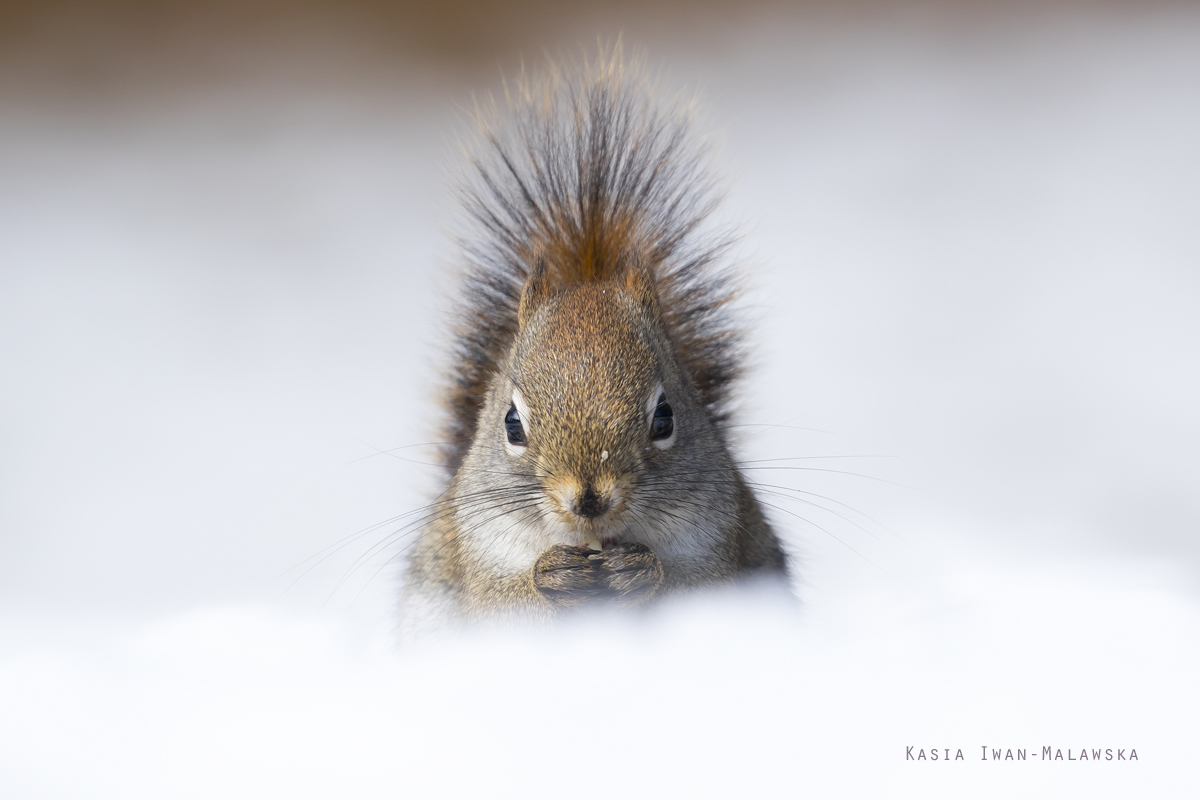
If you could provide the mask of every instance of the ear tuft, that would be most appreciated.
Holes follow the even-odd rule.
[[[627,268],[622,282],[624,290],[636,301],[656,317],[660,315],[660,307],[653,277],[649,266],[643,258],[637,257]]]
[[[522,291],[518,308],[518,326],[523,328],[541,305],[555,293],[550,278],[550,272],[543,253],[539,251],[534,254],[528,278]]]

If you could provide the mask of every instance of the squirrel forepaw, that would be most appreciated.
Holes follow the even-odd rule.
[[[533,568],[533,583],[537,590],[547,599],[556,605],[566,607],[578,605],[598,597],[605,592],[601,577],[590,558],[599,551],[559,544],[547,549],[536,561]]]
[[[661,585],[663,578],[662,563],[652,549],[641,543],[629,542],[616,545],[593,558],[602,573],[602,582],[611,598],[620,605],[634,605],[650,597]]]
[[[635,605],[651,597],[663,582],[663,570],[661,562],[653,550],[644,544],[629,542],[601,551],[566,545],[556,545],[543,553],[533,565],[533,582],[538,591],[555,605],[569,607],[595,600],[609,600],[623,606]]]

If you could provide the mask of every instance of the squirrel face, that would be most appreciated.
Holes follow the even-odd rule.
[[[547,521],[556,521],[568,543],[599,547],[637,536],[635,514],[630,513],[645,479],[690,450],[689,439],[697,424],[707,424],[662,329],[647,275],[634,276],[626,280],[576,285],[552,293],[532,281],[522,301],[520,328],[505,370],[499,376],[480,422],[479,437],[492,437],[513,471],[536,478],[543,492],[539,502]]]

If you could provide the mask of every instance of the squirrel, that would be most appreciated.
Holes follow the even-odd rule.
[[[745,353],[729,307],[735,295],[734,275],[725,261],[732,239],[701,230],[719,199],[705,165],[707,150],[691,132],[688,106],[657,103],[644,70],[623,61],[619,46],[572,71],[552,65],[546,76],[506,86],[509,114],[478,112],[479,134],[467,153],[467,175],[460,189],[470,228],[461,241],[466,260],[462,298],[454,318],[444,398],[447,415],[443,460],[449,478],[413,545],[401,599],[402,630],[414,631],[450,621],[554,618],[577,606],[597,603],[633,607],[688,589],[725,584],[753,576],[787,578],[787,558],[732,456],[725,435],[728,395]]]

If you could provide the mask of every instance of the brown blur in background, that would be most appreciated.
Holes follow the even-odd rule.
[[[429,441],[442,297],[451,293],[454,145],[474,96],[498,90],[505,75],[550,56],[573,58],[617,37],[659,71],[668,90],[697,91],[729,190],[728,217],[744,224],[743,254],[756,288],[747,305],[758,359],[743,393],[746,423],[795,426],[745,434],[744,457],[879,456],[824,464],[898,482],[908,489],[843,475],[780,471],[772,481],[828,495],[887,524],[897,538],[800,505],[777,518],[815,591],[947,545],[996,548],[1012,559],[1136,558],[1166,561],[1193,575],[1200,560],[1200,368],[1200,200],[1200,11],[1195,4],[665,2],[452,2],[4,3],[0,12],[0,602],[12,607],[154,609],[277,596],[281,573],[350,533],[419,505],[432,478],[424,468],[376,452]],[[357,590],[385,614],[394,592],[392,549],[366,562],[341,595],[336,582],[373,541],[363,540],[286,593],[307,602],[349,602]]]

